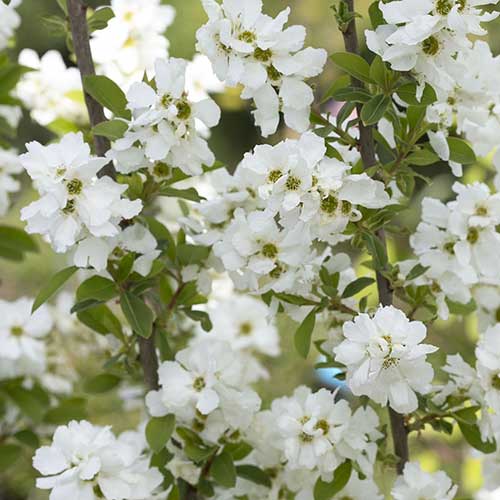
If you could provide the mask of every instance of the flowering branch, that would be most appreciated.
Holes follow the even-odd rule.
[[[389,413],[395,453],[398,458],[397,468],[398,474],[402,474],[404,466],[409,459],[408,440],[408,432],[405,424],[403,415],[399,414],[389,407]],[[372,130],[372,126],[365,126],[360,117],[359,121],[359,150],[365,168],[368,168],[376,164],[375,150]],[[359,46],[358,42],[354,11],[354,0],[345,0],[349,21],[342,30],[345,48],[349,53],[359,54]],[[377,285],[380,303],[385,306],[391,305],[393,300],[393,296],[390,284],[388,280],[381,272],[377,271],[376,274]],[[355,78],[351,78],[352,85],[364,90],[364,84],[359,80]],[[383,229],[379,229],[377,235],[385,248],[385,235]],[[361,110],[362,104],[358,102],[357,107],[358,118],[361,116]]]
[[[87,6],[79,0],[67,0],[68,15],[72,34],[73,48],[75,54],[83,85],[84,76],[95,75],[95,70],[90,47],[88,28],[86,17]],[[93,127],[99,123],[106,121],[103,108],[95,99],[86,92],[84,92],[85,101],[89,116],[91,126]],[[94,142],[96,154],[101,157],[107,152],[110,146],[108,140],[102,136],[94,135]],[[114,177],[115,171],[111,163],[102,168],[99,175],[107,175]]]

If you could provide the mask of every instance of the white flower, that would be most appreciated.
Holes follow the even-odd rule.
[[[444,472],[440,471],[433,473],[424,472],[421,468],[419,463],[415,462],[408,462],[404,468],[403,475],[397,478],[391,493],[395,500],[420,500],[422,497],[430,500],[451,500],[455,497],[458,487],[453,485],[450,479]]]
[[[279,111],[283,112],[286,124],[299,132],[304,132],[308,128],[310,107],[313,100],[312,89],[303,81],[320,73],[326,61],[326,52],[321,49],[303,48],[306,30],[301,26],[294,26],[284,29],[284,25],[287,21],[290,9],[285,9],[274,19],[261,13],[262,1],[244,1],[224,0],[221,5],[214,0],[203,0],[203,5],[209,18],[207,23],[197,31],[197,49],[208,56],[218,77],[231,87],[241,83],[244,87],[242,94],[243,99],[253,99],[257,108],[254,114],[256,123],[265,137],[276,131],[279,121]]]
[[[343,457],[339,456],[335,448],[348,424],[351,413],[348,403],[344,400],[336,402],[334,395],[324,388],[313,394],[310,389],[303,386],[295,390],[293,397],[289,398],[281,398],[273,402],[272,412],[277,421],[277,424],[283,440],[284,454],[291,468],[301,468],[312,469],[317,467],[321,470],[332,472],[343,461]]]
[[[11,0],[8,5],[2,2],[0,5],[0,16],[2,20],[0,24],[0,51],[6,48],[15,31],[19,26],[21,22],[21,16],[14,10],[21,4],[21,0]]]
[[[240,367],[239,361],[226,342],[206,339],[178,352],[175,361],[165,361],[158,370],[160,390],[147,393],[146,402],[149,412],[154,416],[163,416],[169,413],[175,414],[180,422],[201,425],[207,435],[213,435],[213,429],[204,429],[213,426],[223,432],[228,428],[241,429],[248,427],[254,414],[260,408],[260,400],[256,393],[241,386]]]
[[[426,362],[426,355],[436,351],[435,347],[419,343],[426,337],[426,329],[424,324],[418,321],[409,321],[403,312],[391,306],[379,308],[373,317],[363,313],[358,315],[353,321],[344,324],[344,341],[334,349],[336,360],[347,366],[347,384],[355,395],[366,395],[381,405],[388,404],[399,413],[410,413],[418,407],[416,392],[427,393],[434,374],[431,364]]]
[[[475,351],[477,360],[476,367],[482,386],[485,392],[484,398],[487,405],[494,410],[495,414],[500,414],[500,324],[488,328],[481,337]]]
[[[54,50],[47,51],[41,58],[33,49],[23,49],[19,55],[19,63],[33,69],[23,75],[16,88],[16,93],[26,108],[30,110],[33,119],[42,125],[49,125],[57,119],[62,119],[72,123],[83,124],[87,123],[87,113],[84,102],[79,71],[76,67],[67,68],[60,53]]]
[[[210,129],[219,123],[220,110],[213,100],[207,99],[193,103],[188,99],[185,89],[185,75],[187,60],[172,58],[167,60],[159,59],[155,61],[155,79],[156,89],[144,82],[137,82],[132,85],[127,95],[129,109],[133,111],[133,118],[124,137],[114,142],[112,151],[107,155],[116,160],[116,167],[119,172],[128,173],[151,165],[153,173],[159,172],[163,164],[179,168],[188,175],[197,175],[202,173],[202,165],[212,165],[215,159],[206,142],[197,132],[196,121],[200,122]],[[137,147],[137,142],[142,147]]]
[[[138,0],[112,0],[111,5],[114,15],[105,29],[93,31],[91,42],[92,54],[97,66],[98,72],[107,76],[120,85],[127,88],[135,81],[140,81],[145,72],[152,72],[155,59],[166,57],[168,53],[169,41],[164,35],[165,30],[172,24],[175,16],[175,9],[169,5],[162,5],[161,0],[149,0],[145,2]]]
[[[21,298],[13,302],[0,300],[0,343],[2,347],[0,351],[0,378],[12,378],[27,375],[42,375],[46,368],[46,348],[44,339],[52,329],[53,323],[49,310],[46,306],[42,306],[31,315],[33,301],[28,298]]]
[[[0,217],[6,214],[10,205],[10,201],[9,194],[19,191],[21,186],[19,181],[12,176],[19,174],[24,170],[19,160],[17,154],[14,150],[4,150],[0,149]]]
[[[142,208],[141,200],[129,201],[121,197],[128,186],[117,183],[107,176],[97,178],[98,171],[107,163],[108,159],[91,157],[89,146],[83,142],[82,133],[75,134],[71,133],[63,137],[59,143],[43,146],[36,142],[27,143],[28,152],[21,156],[21,162],[34,182],[41,195],[39,199],[21,210],[21,219],[28,222],[27,232],[43,234],[58,252],[64,252],[86,236],[105,237],[116,236],[119,232],[119,223],[123,218],[130,219],[139,213]]]
[[[149,458],[143,455],[144,445],[143,439],[135,432],[126,432],[116,438],[109,428],[94,426],[86,421],[72,421],[66,426],[60,426],[55,431],[52,444],[38,449],[33,459],[33,465],[44,477],[37,479],[37,488],[51,490],[50,499],[55,500],[64,496],[92,500],[96,498],[95,487],[99,489],[103,497],[109,500],[147,500],[163,480],[163,475],[155,468],[149,468]]]

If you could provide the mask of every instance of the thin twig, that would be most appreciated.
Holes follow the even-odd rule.
[[[85,76],[95,75],[95,69],[90,48],[88,28],[86,16],[87,6],[80,0],[67,0],[68,15],[72,34],[73,49],[75,54],[82,82],[82,89]],[[85,101],[89,116],[89,120],[92,127],[106,120],[103,108],[92,96],[84,92]],[[105,137],[94,135],[94,139],[95,153],[99,156],[103,157],[110,147],[109,141]],[[107,175],[113,177],[115,176],[115,171],[112,164],[110,163],[99,171],[99,176]]]
[[[395,453],[398,458],[397,471],[401,474],[405,464],[409,460],[408,437],[408,431],[406,427],[403,415],[396,412],[391,408],[389,408],[389,414]],[[365,126],[359,118],[359,130],[360,134],[359,147],[360,153],[365,169],[370,167],[376,164],[375,150],[372,130],[372,126]],[[354,16],[343,34],[345,48],[349,53],[360,54],[355,20]],[[392,304],[393,299],[393,295],[389,281],[378,271],[376,275],[379,298],[380,303],[385,306]],[[352,85],[359,88],[364,88],[364,83],[354,78],[351,78]],[[350,12],[354,13],[354,0],[345,0]],[[377,233],[379,238],[385,246],[385,235],[382,228]],[[357,111],[358,117],[360,117],[362,104],[357,104]]]

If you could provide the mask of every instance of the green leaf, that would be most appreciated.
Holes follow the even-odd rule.
[[[391,103],[391,97],[381,94],[380,94],[373,97],[367,102],[363,106],[361,110],[361,119],[365,125],[371,125],[377,123],[383,116]]]
[[[208,332],[208,331],[212,330],[213,325],[207,312],[203,311],[193,310],[189,310],[187,309],[182,311],[190,318],[195,321],[199,322],[204,331]]]
[[[373,81],[370,77],[370,65],[359,55],[346,52],[339,52],[331,55],[330,58],[337,66],[355,78],[364,82],[373,83]]]
[[[390,74],[391,73],[387,68],[381,57],[377,55],[373,60],[370,66],[370,76],[381,88],[385,89],[388,83]]]
[[[115,140],[123,137],[128,128],[127,123],[123,121],[118,119],[113,120],[105,121],[98,124],[92,128],[92,132],[94,135],[106,137],[111,140]]]
[[[60,271],[51,277],[48,282],[40,291],[35,299],[32,309],[32,313],[35,311],[55,294],[73,275],[79,268],[75,266],[71,266]]]
[[[121,340],[123,339],[123,335],[121,323],[118,319],[106,305],[101,304],[81,311],[77,313],[78,320],[93,330],[103,335],[112,334],[116,337]]]
[[[193,264],[199,264],[206,260],[210,252],[210,247],[202,246],[198,245],[184,244],[179,244],[177,247],[177,256],[179,263],[183,266],[187,266]]]
[[[61,401],[58,406],[49,410],[46,414],[44,420],[45,423],[56,425],[60,425],[65,424],[72,420],[81,420],[87,418],[86,403],[86,399],[79,397],[68,398]]]
[[[239,461],[244,459],[250,454],[253,449],[251,445],[244,441],[234,443],[229,443],[225,445],[224,450],[230,453],[234,461]]]
[[[375,282],[374,278],[366,277],[361,277],[348,284],[345,289],[342,295],[342,298],[349,298],[363,290],[368,286]]]
[[[407,157],[407,161],[410,165],[423,166],[431,165],[436,163],[440,161],[440,159],[435,152],[429,149],[425,148],[421,148],[416,150]]]
[[[9,226],[2,225],[0,228],[0,249],[5,249],[14,251],[21,254],[25,252],[38,252],[38,246],[31,237],[21,229]]]
[[[481,438],[481,433],[478,426],[475,424],[471,425],[457,419],[457,423],[461,431],[463,436],[469,445],[485,454],[489,454],[495,452],[497,448],[495,441],[490,441],[484,442]]]
[[[332,97],[337,101],[341,102],[345,101],[352,102],[359,102],[363,103],[369,101],[372,95],[367,91],[363,89],[356,87],[349,86],[339,89],[333,93]]]
[[[258,467],[257,466],[244,464],[236,466],[236,472],[237,476],[241,477],[247,480],[266,487],[271,488],[272,483],[267,473]]]
[[[44,391],[35,389],[28,390],[21,387],[13,387],[11,388],[7,388],[6,391],[14,403],[21,411],[24,414],[34,421],[37,422],[41,421],[50,402],[47,395]]]
[[[120,297],[120,302],[122,310],[133,331],[137,334],[144,338],[149,338],[152,333],[152,327],[154,319],[153,311],[145,304],[143,300],[129,292],[123,292]]]
[[[67,0],[57,0],[57,2],[59,6],[66,16],[68,15],[67,4]]]
[[[176,189],[169,186],[163,186],[160,190],[158,194],[161,196],[172,197],[179,198],[195,202],[201,202],[204,198],[199,195],[195,188],[180,189]]]
[[[463,165],[474,163],[476,159],[475,153],[467,142],[459,138],[455,137],[449,137],[447,140],[449,146],[450,152],[450,160],[459,163]]]
[[[236,470],[231,456],[228,452],[224,451],[218,455],[214,458],[213,462],[210,468],[211,475],[216,482],[220,485],[226,488],[231,488],[235,486],[236,482]]]
[[[20,458],[22,450],[20,446],[13,444],[2,444],[0,447],[0,472],[3,472],[11,466],[15,464],[16,461]]]
[[[275,295],[279,300],[295,305],[318,305],[318,303],[309,299],[300,296],[287,293],[275,293]]]
[[[126,109],[127,101],[126,96],[117,84],[107,77],[99,75],[89,75],[84,77],[83,86],[84,84],[84,90],[103,106],[111,111],[116,116],[127,119],[131,117],[130,111]]]
[[[306,359],[309,353],[311,341],[312,334],[315,325],[316,311],[314,308],[305,318],[300,325],[296,331],[294,337],[294,341],[295,347],[298,353],[305,359]]]
[[[475,311],[477,306],[475,301],[472,298],[471,301],[466,304],[461,303],[452,301],[446,297],[446,302],[448,306],[450,313],[457,315],[465,316]]]
[[[121,378],[113,374],[109,373],[103,373],[96,376],[90,378],[84,381],[83,386],[83,390],[88,393],[95,394],[99,394],[107,392],[113,389],[121,382]]]
[[[103,6],[105,7],[100,7],[89,17],[87,21],[89,33],[106,28],[109,20],[115,16],[113,10],[109,7]]]
[[[413,83],[408,83],[401,86],[396,90],[396,92],[400,99],[401,99],[408,104],[416,106],[427,106],[433,103],[438,99],[434,90],[430,85],[426,84],[420,101],[416,100],[416,93],[417,87],[416,83],[412,82]]]
[[[329,500],[346,486],[350,478],[352,471],[352,464],[350,460],[347,460],[337,467],[334,472],[333,479],[331,482],[325,482],[318,478],[314,488],[314,500]]]
[[[363,239],[367,247],[368,252],[369,252],[373,259],[375,269],[380,270],[384,269],[388,263],[388,259],[385,247],[377,236],[371,233],[363,233]]]
[[[372,26],[373,29],[376,29],[379,25],[386,24],[386,22],[383,16],[382,12],[379,7],[379,2],[380,1],[376,0],[370,6],[368,10],[370,19]]]
[[[93,276],[81,283],[76,292],[76,297],[79,302],[87,299],[93,299],[106,302],[114,297],[118,294],[118,288],[114,282],[101,276],[95,275],[97,276]]]
[[[419,277],[425,273],[429,268],[429,266],[423,266],[420,264],[416,264],[410,271],[406,277],[406,281],[411,281]]]
[[[21,443],[34,449],[38,448],[40,446],[40,442],[38,436],[32,431],[28,429],[24,429],[15,433],[13,436],[15,439]]]
[[[171,436],[174,430],[175,424],[175,415],[167,415],[163,417],[154,417],[150,419],[146,427],[145,434],[146,432],[146,438],[149,446],[156,454],[165,447]]]

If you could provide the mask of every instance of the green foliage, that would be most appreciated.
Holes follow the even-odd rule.
[[[0,257],[10,260],[19,261],[24,259],[26,253],[38,252],[38,246],[31,237],[22,230],[11,226],[0,225]]]
[[[314,329],[316,316],[316,311],[314,308],[305,318],[300,325],[296,331],[294,337],[294,341],[295,347],[300,356],[306,359],[309,353],[312,335]]]
[[[149,338],[152,333],[152,328],[154,319],[154,315],[150,308],[146,305],[142,299],[129,292],[123,292],[120,296],[120,304],[123,312],[133,331],[138,335],[144,338]]]
[[[117,84],[107,77],[99,75],[90,75],[84,77],[83,84],[85,92],[86,92],[105,108],[110,110],[114,115],[121,118],[130,119],[131,115],[129,110],[126,108],[127,104],[127,100],[124,93]]]
[[[149,446],[156,454],[165,447],[171,436],[174,430],[175,424],[175,415],[167,415],[163,417],[154,417],[150,419],[146,427],[145,434],[146,432],[146,438]]]
[[[235,486],[236,482],[236,469],[231,455],[227,451],[223,451],[215,457],[210,468],[211,475],[218,484],[226,488],[231,488]]]
[[[87,20],[88,27],[89,33],[106,28],[110,19],[114,18],[114,13],[112,9],[108,6],[104,6],[97,9]]]
[[[246,465],[236,465],[236,472],[237,476],[241,477],[247,480],[263,486],[269,487],[270,488],[272,484],[270,479],[267,473],[260,468],[254,465],[244,464]]]
[[[86,379],[83,384],[83,388],[85,392],[92,394],[99,394],[104,393],[110,391],[116,387],[121,382],[121,378],[116,375],[109,373],[103,373],[96,376]]]
[[[176,189],[169,186],[163,186],[160,190],[158,194],[161,196],[172,197],[184,199],[189,201],[198,202],[202,201],[204,198],[199,195],[195,188],[180,189]]]
[[[361,119],[365,125],[372,125],[377,123],[384,115],[391,103],[391,97],[381,94],[380,94],[373,97],[367,102],[363,106],[361,110]]]
[[[0,473],[3,472],[10,467],[15,464],[20,457],[23,449],[19,446],[14,444],[0,444]]]
[[[337,66],[356,79],[368,83],[374,83],[370,75],[370,66],[361,56],[346,52],[338,52],[331,55],[330,58]]]
[[[361,277],[350,283],[346,287],[342,295],[342,298],[348,298],[360,292],[375,282],[374,278],[366,277]]]
[[[33,304],[32,311],[33,313],[35,311],[55,294],[75,273],[79,269],[75,266],[71,266],[60,271],[50,278],[48,282],[39,292]]]
[[[105,121],[98,124],[92,128],[92,132],[94,135],[106,137],[111,140],[115,140],[120,138],[124,135],[128,128],[127,123],[119,119],[115,119],[113,120]]]
[[[117,296],[119,291],[115,283],[107,278],[98,275],[94,275],[81,283],[76,292],[76,297],[79,302],[88,299],[93,299],[105,302]]]
[[[447,140],[449,146],[450,152],[450,160],[462,164],[470,164],[476,162],[476,157],[474,152],[470,146],[467,142],[459,138],[453,137],[449,137]]]
[[[325,482],[318,478],[314,488],[314,500],[329,500],[343,489],[349,481],[352,471],[352,461],[347,460],[337,467],[334,472],[332,482]]]

